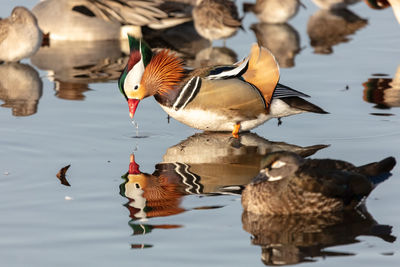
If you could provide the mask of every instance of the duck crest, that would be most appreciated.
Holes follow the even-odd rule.
[[[150,47],[145,41],[141,39],[137,39],[129,35],[128,34],[128,38],[131,55],[130,56],[130,60],[132,56],[133,57],[136,58],[137,54],[141,57],[142,57],[144,65],[146,66],[150,61],[153,55],[153,53]],[[132,60],[133,64],[130,68],[127,69],[130,70],[140,59],[135,62],[133,61]],[[129,61],[128,64],[129,66]]]
[[[166,95],[172,91],[177,88],[177,86],[181,81],[184,75],[184,72],[182,60],[170,51],[165,49],[160,52],[153,57],[145,69],[141,82],[147,92],[148,91],[151,95],[159,94],[162,95]]]
[[[135,65],[140,61],[141,57],[140,51],[138,50],[134,50],[136,51],[132,51],[129,57],[129,58],[127,65],[126,70],[128,73],[133,67]]]

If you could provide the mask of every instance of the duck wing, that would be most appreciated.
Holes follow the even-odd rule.
[[[323,159],[319,160],[307,160],[299,169],[296,173],[296,178],[294,182],[305,191],[320,193],[328,197],[341,198],[347,204],[353,200],[360,201],[363,197],[368,196],[374,187],[370,179],[366,176],[358,172],[356,167],[350,163],[338,160]]]
[[[259,90],[252,85],[240,79],[233,79],[211,80],[203,79],[197,77],[191,84],[197,84],[192,94],[186,93],[182,90],[175,101],[174,105],[175,109],[180,109],[205,110],[239,121],[246,119],[255,119],[259,114],[267,112],[265,111],[266,104],[264,99]],[[187,98],[184,96],[190,96]]]
[[[249,59],[249,64],[246,72],[242,76],[244,80],[254,85],[262,94],[267,104],[267,108],[268,108],[279,80],[280,74],[279,67],[274,57],[271,52],[267,49],[256,44],[253,44],[250,54]]]

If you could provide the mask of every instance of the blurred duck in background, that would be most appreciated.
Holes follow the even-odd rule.
[[[33,8],[33,12],[38,19],[39,25],[43,32],[49,35],[50,40],[85,40],[90,41],[99,40],[126,39],[127,33],[140,37],[141,35],[141,26],[147,26],[159,29],[171,27],[185,22],[191,20],[191,12],[192,6],[179,1],[135,0],[117,1],[119,0],[45,0],[40,2]]]
[[[299,0],[256,0],[256,4],[250,3],[243,3],[243,9],[246,13],[250,11],[254,13],[261,22],[270,23],[284,23],[286,22],[296,15],[298,11],[301,4]]]
[[[42,42],[42,33],[39,28],[36,18],[29,10],[24,7],[18,6],[13,9],[11,16],[0,21],[0,61],[15,62],[33,55],[39,48]]]
[[[120,72],[128,60],[121,50],[119,40],[110,40],[112,41],[80,42],[76,41],[64,42],[54,42],[49,46],[41,47],[39,51],[31,58],[31,62],[40,69],[48,71],[49,80],[55,80],[72,83],[88,83],[101,82],[118,79]]]
[[[307,26],[307,32],[309,36],[312,48],[314,46],[314,53],[321,54],[331,54],[333,50],[332,46],[351,40],[348,36],[355,33],[367,25],[368,21],[360,17],[348,9],[328,10],[323,10],[321,9],[317,11],[309,18]]]
[[[301,51],[300,46],[300,37],[298,32],[286,22],[297,14],[301,3],[297,0],[257,0],[255,4],[251,3],[244,3],[243,8],[245,12],[251,11],[257,16],[261,23],[250,25],[255,34],[259,45],[268,48],[273,54],[278,62],[280,67],[285,68],[289,68],[294,66],[294,61],[295,55]]]
[[[223,47],[208,47],[198,52],[193,60],[187,60],[186,63],[187,66],[194,68],[204,67],[212,65],[232,65],[238,61],[236,52],[225,46]]]
[[[367,102],[376,104],[375,108],[381,109],[385,110],[394,107],[400,107],[400,64],[397,69],[396,73],[393,79],[386,77],[378,77],[370,78],[363,84],[364,90],[363,99]],[[379,113],[373,115],[383,115]]]
[[[196,31],[203,37],[209,40],[212,44],[213,40],[224,39],[228,38],[236,34],[237,30],[242,27],[241,20],[243,20],[239,17],[236,5],[232,0],[197,0],[196,5],[193,9],[192,13],[195,27]]]
[[[281,68],[289,68],[295,66],[295,56],[301,51],[300,44],[300,36],[296,30],[290,24],[286,23],[279,24],[261,23],[251,25],[251,28],[254,32],[257,39],[258,44],[269,49],[275,57],[278,63]]]
[[[12,62],[10,63],[5,63],[0,65],[0,99],[4,101],[2,107],[12,108],[12,112],[13,116],[28,116],[36,113],[39,100],[42,95],[42,82],[37,71],[29,65]]]
[[[55,96],[61,99],[68,100],[76,100],[80,101],[85,99],[85,92],[90,91],[89,86],[87,83],[76,83],[66,82],[58,80],[54,80],[54,86]]]
[[[320,9],[328,10],[332,10],[343,9],[350,5],[352,5],[361,1],[362,0],[312,0],[316,6],[317,5]]]
[[[56,42],[52,42],[50,46],[44,46],[31,58],[31,62],[39,69],[47,71],[48,79],[54,82],[55,95],[59,98],[67,100],[85,100],[84,92],[89,91],[88,84],[91,83],[104,82],[112,80],[117,80],[128,59],[121,51],[119,40],[112,40],[110,41],[98,41],[94,42],[80,41]]]
[[[399,24],[400,22],[400,0],[364,0],[365,3],[370,7],[374,9],[384,9],[390,6],[392,7],[394,14]]]

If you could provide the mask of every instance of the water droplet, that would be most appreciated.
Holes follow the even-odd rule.
[[[140,136],[139,135],[139,126],[137,122],[133,120],[132,119],[132,123],[136,129],[136,137]]]

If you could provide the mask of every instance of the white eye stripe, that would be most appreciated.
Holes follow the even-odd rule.
[[[278,160],[279,161],[275,161],[271,166],[271,168],[280,168],[286,165],[286,163],[282,161]]]
[[[277,181],[282,179],[282,176],[276,176],[274,177],[272,176],[267,177],[269,178],[268,181],[270,182]]]
[[[280,180],[284,177],[280,176],[271,176],[268,171],[265,171],[265,173],[268,178],[268,180],[266,181],[271,182]]]
[[[125,79],[124,84],[124,89],[126,93],[137,90],[141,81],[145,68],[142,57],[139,62],[133,66],[133,67],[128,73]]]

